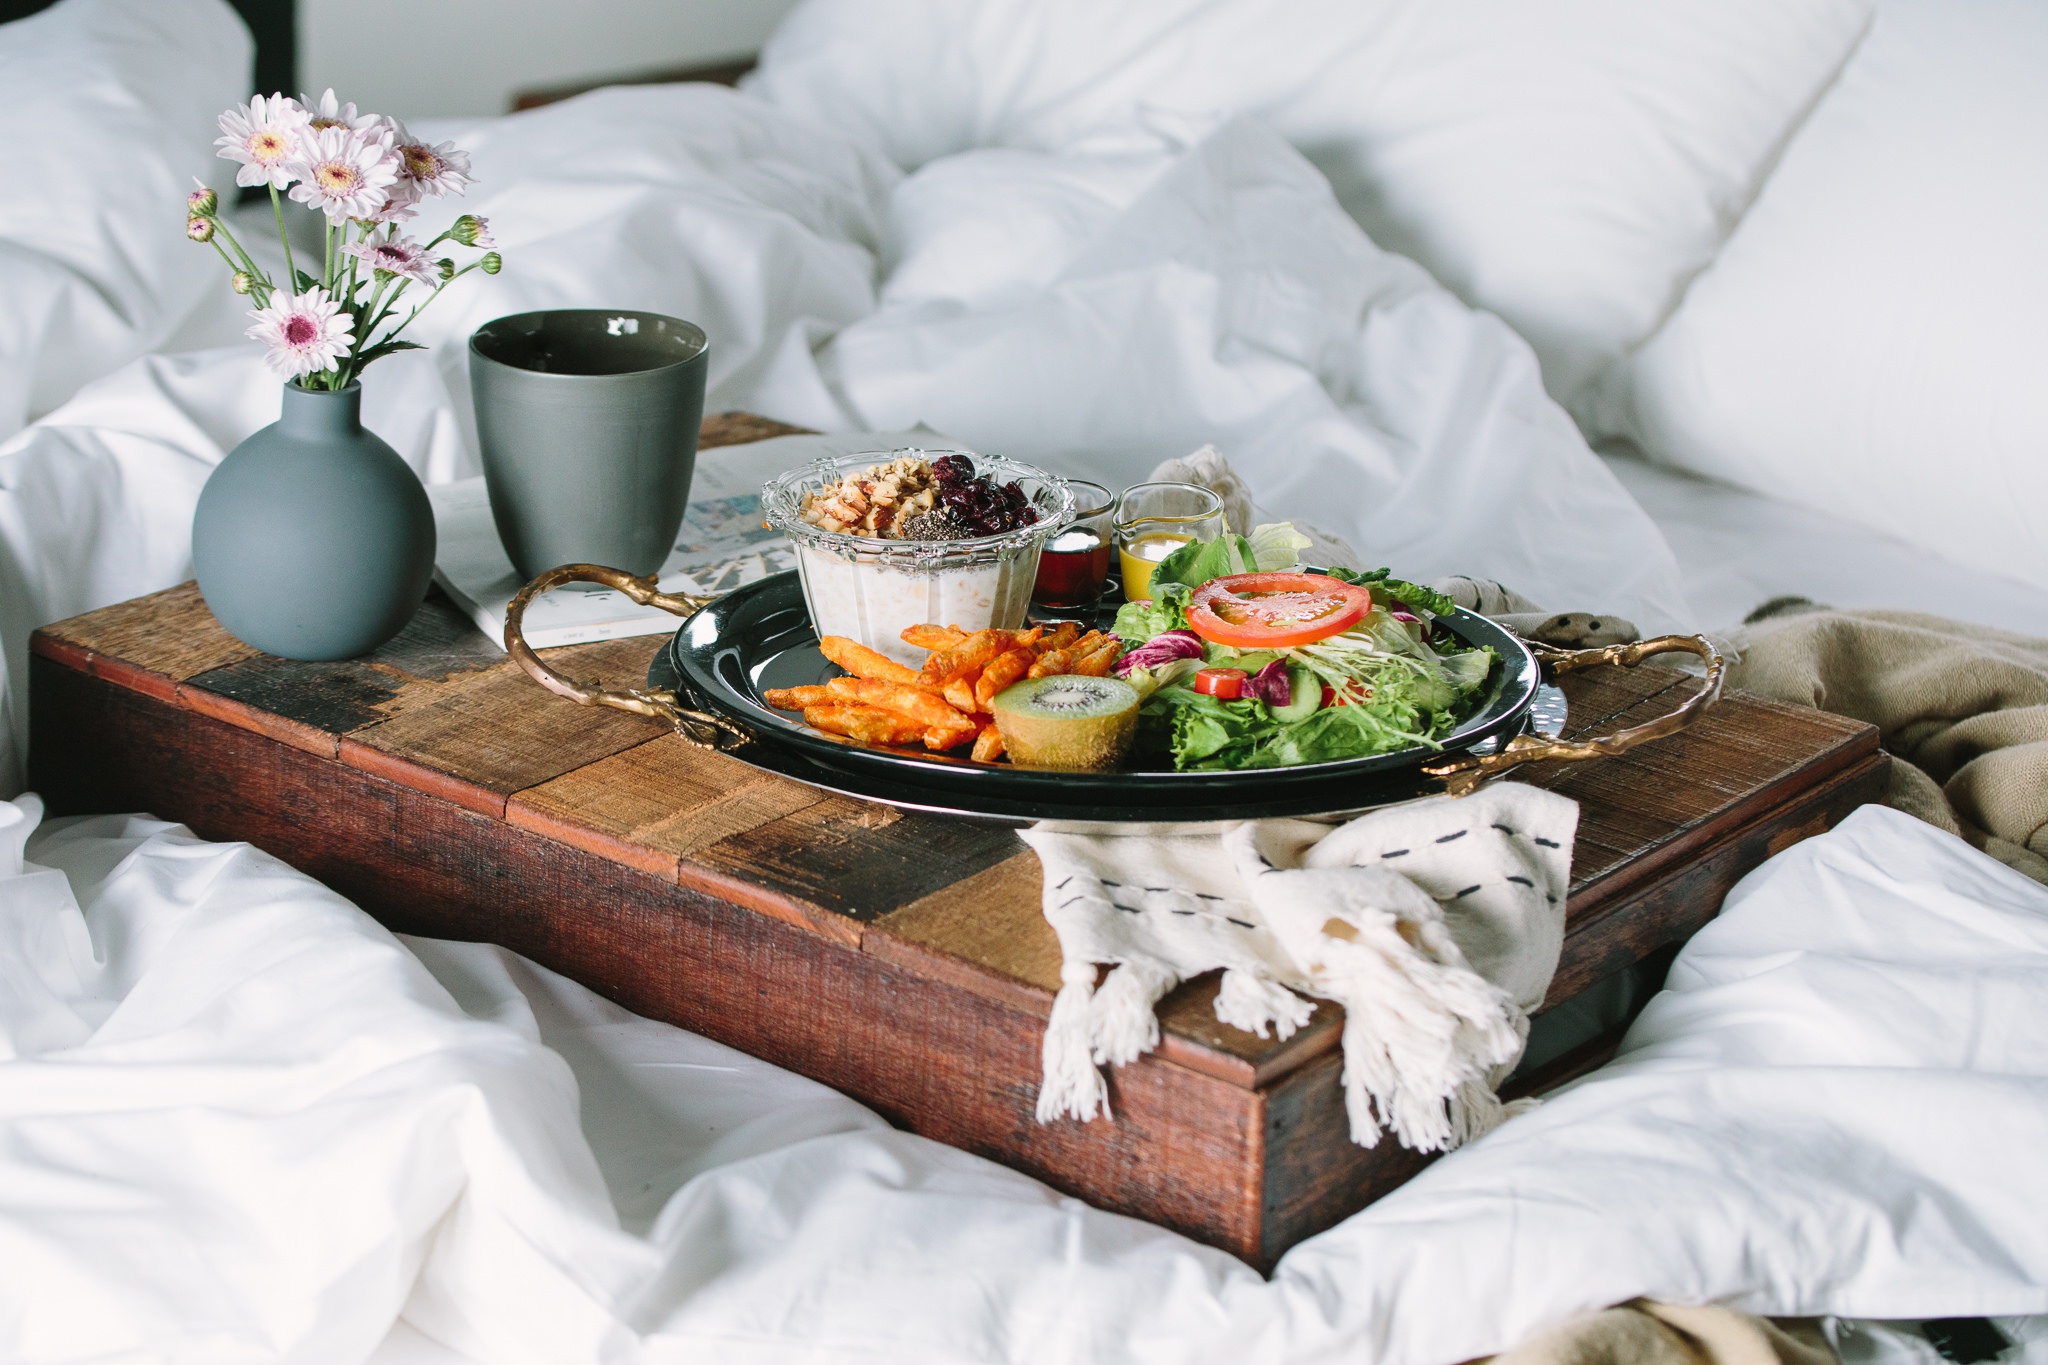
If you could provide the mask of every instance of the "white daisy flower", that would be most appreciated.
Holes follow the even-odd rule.
[[[396,151],[400,161],[400,183],[413,199],[462,194],[473,181],[468,154],[458,149],[452,141],[433,146],[413,137],[402,124],[394,121]]]
[[[269,306],[251,312],[258,322],[247,331],[248,337],[263,342],[269,348],[265,362],[283,378],[294,379],[331,368],[347,353],[353,341],[353,320],[322,287],[316,286],[297,296],[277,296]]]
[[[424,284],[436,283],[438,279],[437,265],[416,241],[395,238],[388,241],[369,241],[352,244],[343,248],[344,253],[355,257],[381,274],[397,276]]]
[[[380,115],[358,115],[355,103],[340,103],[330,86],[316,102],[302,94],[301,103],[309,115],[309,127],[315,131],[338,127],[360,132],[367,131],[384,122]]]
[[[331,223],[353,218],[368,219],[382,210],[398,177],[398,162],[384,131],[364,132],[337,126],[301,134],[302,152],[291,168],[300,181],[289,192],[294,200],[323,210]]]
[[[296,173],[293,166],[306,136],[307,116],[296,102],[282,95],[254,96],[246,109],[238,105],[220,114],[218,124],[224,135],[215,141],[219,156],[242,163],[235,176],[239,186],[270,185],[281,190],[291,184]]]

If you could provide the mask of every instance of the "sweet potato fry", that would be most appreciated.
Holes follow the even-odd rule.
[[[1038,658],[1027,671],[1027,676],[1033,679],[1064,674],[1071,671],[1072,660],[1072,648],[1050,650]]]
[[[1036,642],[1034,648],[1040,655],[1058,649],[1063,649],[1071,645],[1079,638],[1081,631],[1080,625],[1073,621],[1062,621],[1057,624],[1053,631]]]
[[[924,677],[918,681],[943,683],[981,669],[996,657],[1010,648],[1010,631],[990,629],[976,633],[952,648],[932,655],[924,664]]]
[[[905,684],[919,684],[925,680],[916,672],[847,637],[825,636],[819,640],[819,650],[828,659],[855,676]]]
[[[981,728],[971,720],[957,726],[933,727],[924,733],[924,742],[927,748],[934,751],[944,751],[956,748],[977,736]]]
[[[974,686],[975,711],[988,711],[993,696],[1024,676],[1034,661],[1034,656],[1028,648],[1015,649],[998,657],[986,666]]]
[[[1071,670],[1073,674],[1099,677],[1107,675],[1121,652],[1120,642],[1105,637],[1092,652],[1076,659]]]
[[[800,711],[809,707],[828,703],[832,700],[827,686],[819,685],[780,689],[769,689],[763,692],[763,698],[769,706],[779,709]]]
[[[920,727],[955,727],[969,723],[966,716],[931,689],[863,678],[843,677],[834,679],[826,685],[834,699],[883,709],[917,722]]]
[[[977,737],[970,756],[975,762],[992,762],[1003,754],[1004,750],[1003,738],[997,726],[992,721],[984,726]]]
[[[901,637],[906,643],[935,652],[949,649],[963,642],[968,634],[957,627],[928,624],[907,626],[901,633]]]
[[[1025,630],[1009,632],[1010,638],[1010,648],[1015,649],[1033,649],[1044,634],[1044,627],[1038,626]]]
[[[909,718],[878,708],[854,704],[829,704],[805,708],[805,721],[817,729],[843,735],[865,744],[906,744],[921,740],[925,728]]]
[[[945,685],[943,693],[948,703],[964,713],[972,713],[979,709],[974,689],[975,679],[964,675],[948,681]]]

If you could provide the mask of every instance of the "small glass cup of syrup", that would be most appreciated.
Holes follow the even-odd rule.
[[[1223,503],[1213,491],[1195,484],[1161,482],[1135,485],[1120,496],[1114,518],[1114,532],[1121,567],[1124,596],[1129,602],[1150,601],[1150,579],[1157,564],[1189,541],[1210,541],[1225,533]]]
[[[1075,616],[1091,622],[1106,585],[1113,546],[1113,519],[1117,497],[1106,488],[1090,481],[1065,480],[1074,497],[1073,521],[1049,538],[1041,549],[1032,600],[1033,614]]]

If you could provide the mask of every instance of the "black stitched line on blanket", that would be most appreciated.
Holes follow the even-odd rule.
[[[1519,884],[1534,889],[1534,884],[1532,880],[1526,877],[1520,876],[1508,876],[1504,879],[1509,882]]]
[[[1476,884],[1463,889],[1449,899],[1459,899],[1481,890],[1481,886]]]
[[[1257,927],[1255,924],[1235,918],[1236,917],[1225,916],[1228,922],[1248,929]]]
[[[1103,879],[1098,879],[1100,885],[1107,887],[1121,887],[1120,883]]]
[[[1398,857],[1407,855],[1411,850],[1405,848],[1401,849],[1383,852],[1380,856],[1383,859]]]
[[[1557,841],[1537,837],[1532,840],[1541,847],[1555,848],[1561,847]]]
[[[1060,883],[1056,884],[1053,889],[1056,891],[1064,889],[1065,886],[1075,880],[1075,875],[1071,875]]]
[[[1463,837],[1470,831],[1466,830],[1460,830],[1438,838],[1434,841],[1439,844],[1447,843]]]
[[[1188,909],[1177,909],[1171,909],[1170,913],[1181,916],[1195,916],[1198,912]]]
[[[1495,823],[1490,827],[1511,837],[1515,836],[1515,831],[1510,827],[1503,824]]]
[[[1056,908],[1064,908],[1069,905],[1079,902],[1086,902],[1107,903],[1120,909],[1126,908],[1119,906],[1111,899],[1084,892],[1060,902]]]
[[[1221,902],[1224,898],[1206,893],[1196,892],[1192,894],[1198,899]]]

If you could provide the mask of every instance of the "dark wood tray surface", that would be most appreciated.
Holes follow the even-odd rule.
[[[1172,1225],[1262,1263],[1419,1166],[1383,1142],[1374,1157],[1343,1149],[1334,1072],[1341,1012],[1327,1004],[1289,1041],[1263,1040],[1216,1022],[1211,979],[1186,984],[1163,1001],[1158,1054],[1115,1075],[1119,1124],[1031,1126],[1037,1035],[1059,982],[1058,945],[1040,913],[1037,861],[1008,828],[897,810],[831,794],[692,747],[650,720],[578,706],[542,691],[437,594],[393,643],[363,660],[306,664],[258,654],[224,632],[190,584],[45,627],[33,640],[31,781],[58,811],[150,809],[213,838],[248,838],[350,895],[395,929],[503,942],[622,1001],[837,1085],[921,1132],[994,1156],[1093,1200]],[[1875,730],[1849,720],[1732,694],[1687,732],[1602,762],[1523,769],[1517,776],[1581,801],[1564,953],[1549,999],[1560,1002],[1684,939],[1715,913],[1729,884],[1767,854],[1828,827],[1884,788]],[[1569,675],[1572,735],[1662,714],[1694,680],[1646,667]],[[557,669],[637,685],[665,635],[549,650]],[[793,429],[730,416],[706,422],[706,446]],[[785,977],[776,1009],[760,1008],[749,975]],[[1287,1132],[1313,1129],[1334,1145],[1284,1150]],[[1228,1185],[1245,1161],[1260,1169],[1258,1190]],[[816,998],[790,1001],[789,983],[808,983]]]

